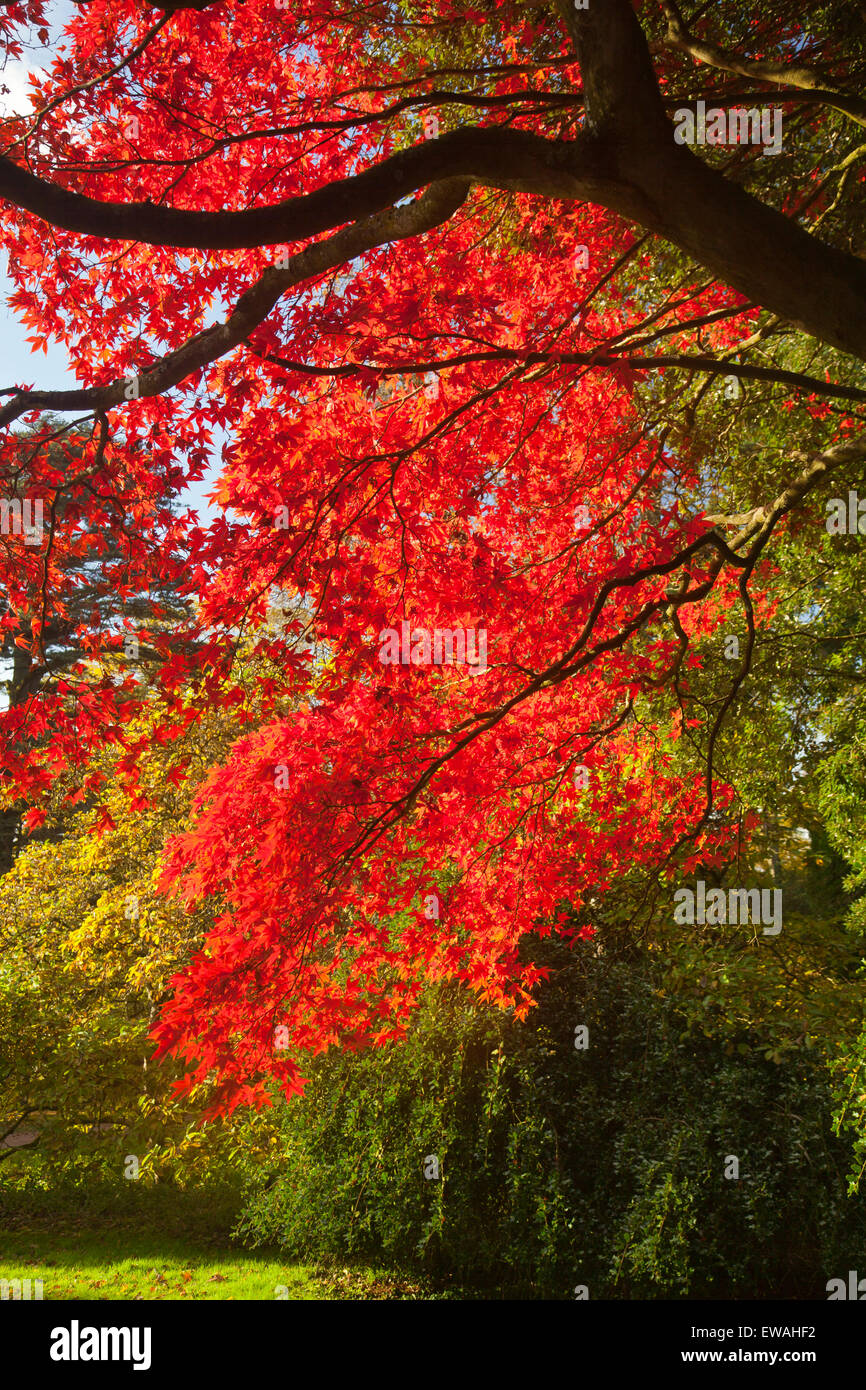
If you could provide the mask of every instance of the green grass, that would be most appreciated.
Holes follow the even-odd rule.
[[[76,1186],[28,1187],[0,1184],[0,1279],[43,1280],[43,1300],[147,1301],[156,1300],[415,1300],[450,1296],[413,1277],[372,1268],[358,1262],[329,1261],[327,1267],[298,1264],[275,1248],[246,1249],[230,1235],[238,1215],[237,1191],[216,1185],[186,1191],[160,1185],[144,1190],[127,1185],[93,1182]]]
[[[275,1300],[278,1285],[282,1299],[313,1300],[332,1297],[307,1267],[289,1263],[271,1255],[228,1249],[222,1250],[159,1232],[150,1233],[110,1228],[103,1231],[67,1231],[21,1230],[0,1235],[0,1278],[42,1279],[44,1300]]]

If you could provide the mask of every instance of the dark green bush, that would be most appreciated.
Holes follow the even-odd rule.
[[[827,1080],[819,1061],[798,1054],[778,1065],[752,1046],[742,1052],[721,1041],[690,1037],[676,1003],[659,995],[648,956],[613,959],[581,943],[574,951],[549,941],[535,945],[535,958],[553,970],[525,1024],[478,1004],[457,987],[431,989],[406,1042],[362,1054],[330,1053],[318,1061],[306,1096],[283,1109],[281,1151],[271,1171],[256,1175],[239,1229],[246,1239],[280,1242],[292,1255],[379,1261],[492,1295],[573,1297],[575,1285],[588,1285],[590,1298],[826,1297],[825,1280],[861,1264],[866,1222],[864,1201],[845,1198],[848,1146],[831,1132]],[[425,1159],[434,1154],[440,1162],[439,1180],[424,1178]],[[590,1029],[587,1051],[573,1046],[578,1023]],[[739,1180],[724,1177],[729,1155],[739,1158]]]

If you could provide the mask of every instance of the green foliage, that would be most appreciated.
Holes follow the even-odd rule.
[[[137,748],[136,764],[138,803],[133,811],[117,769],[122,753],[112,747],[97,755],[90,769],[107,775],[101,803],[65,811],[51,828],[54,840],[27,843],[3,878],[0,896],[0,1183],[40,1190],[50,1183],[114,1181],[123,1188],[126,1156],[137,1157],[142,1188],[168,1177],[181,1185],[224,1173],[241,1143],[257,1149],[269,1140],[268,1115],[242,1113],[207,1127],[200,1122],[211,1092],[205,1083],[181,1102],[172,1089],[181,1068],[173,1061],[154,1062],[150,1031],[175,973],[181,969],[213,922],[204,912],[190,913],[159,895],[155,886],[165,837],[184,827],[199,769],[226,751],[241,724],[256,719],[255,699],[229,717],[218,707],[205,713],[178,741]],[[128,726],[129,741],[149,735],[148,715]]]
[[[677,1004],[658,989],[658,969],[647,953],[614,959],[582,944],[570,953],[561,944],[545,943],[535,954],[553,970],[528,1021],[521,1023],[471,1001],[464,991],[444,986],[430,992],[406,1043],[351,1057],[332,1051],[319,1060],[305,1098],[284,1108],[282,1152],[270,1168],[255,1175],[239,1230],[248,1240],[279,1240],[292,1256],[372,1259],[426,1273],[441,1282],[502,1293],[568,1298],[577,1284],[587,1284],[592,1298],[822,1297],[827,1277],[848,1267],[866,1232],[866,1208],[861,1198],[846,1198],[844,1173],[851,1147],[832,1133],[828,1075],[809,1053],[791,1053],[774,1062],[749,1045],[731,1047],[731,1038],[695,1037]],[[439,1181],[424,1178],[424,1161],[435,1153],[441,1166]],[[589,1047],[581,1051],[574,1046],[578,1023],[589,1028]],[[729,1154],[739,1158],[739,1180],[724,1177]]]

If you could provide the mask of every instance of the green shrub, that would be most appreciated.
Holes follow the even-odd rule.
[[[430,990],[406,1041],[362,1054],[329,1053],[316,1062],[306,1096],[283,1107],[280,1154],[269,1170],[255,1175],[239,1230],[248,1241],[279,1241],[293,1256],[377,1260],[481,1292],[567,1298],[583,1283],[593,1298],[824,1297],[826,1279],[855,1265],[866,1229],[863,1200],[846,1198],[845,1174],[850,1146],[832,1134],[827,1076],[818,1058],[793,1053],[777,1064],[751,1043],[691,1036],[676,1003],[660,995],[648,956],[598,957],[590,946],[535,943],[535,958],[552,970],[526,1023],[479,1004],[458,987]],[[573,1044],[578,1023],[589,1028],[589,1047],[581,1052]],[[424,1178],[425,1160],[435,1154],[440,1164],[439,1180]],[[739,1158],[739,1180],[724,1177],[729,1154]]]

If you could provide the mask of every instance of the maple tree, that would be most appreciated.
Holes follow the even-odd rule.
[[[376,4],[114,4],[82,2],[47,75],[33,79],[33,111],[2,122],[0,214],[16,290],[10,300],[35,337],[61,340],[83,385],[67,392],[16,384],[0,412],[4,484],[17,477],[20,420],[38,433],[45,411],[83,412],[91,434],[62,465],[55,449],[35,453],[27,481],[51,516],[42,548],[3,536],[4,629],[39,660],[49,616],[95,530],[123,532],[123,553],[99,581],[123,597],[168,585],[196,604],[194,619],[157,635],[158,678],[74,664],[3,715],[4,777],[38,826],[51,787],[96,797],[101,776],[87,760],[106,738],[124,745],[114,773],[134,786],[148,745],[185,735],[215,702],[238,715],[238,741],[199,788],[195,824],[168,847],[161,884],[191,906],[207,900],[216,916],[204,946],[179,975],[153,1037],[188,1064],[187,1085],[218,1077],[220,1107],[265,1101],[271,1083],[299,1090],[302,1053],[399,1037],[424,980],[452,977],[523,1015],[539,972],[517,956],[524,931],[591,935],[597,900],[639,859],[664,893],[672,874],[725,860],[743,826],[713,753],[743,694],[761,625],[773,611],[772,541],[817,488],[843,485],[861,469],[866,268],[849,247],[862,205],[859,144],[864,37],[832,3],[808,17],[779,0],[755,19],[733,2],[691,19],[675,4]],[[766,488],[742,510],[701,430],[702,411],[724,383],[796,414],[809,443],[754,479]],[[673,110],[705,97],[719,105],[766,104],[783,110],[789,137],[776,158],[752,147],[693,149],[674,140]],[[743,630],[743,653],[710,711],[690,698],[706,646],[734,622]],[[218,518],[208,528],[170,501],[203,477],[217,436],[223,436]],[[275,666],[259,687],[273,714],[244,733],[242,641]],[[487,669],[430,661],[429,633],[484,633]],[[76,632],[89,653],[122,646],[121,625],[97,607]],[[36,0],[0,13],[9,53],[46,17]],[[407,625],[411,660],[383,663],[381,635]],[[304,609],[273,631],[265,623],[275,590]],[[673,761],[685,734],[696,751],[690,767]],[[131,721],[149,703],[147,733]]]

